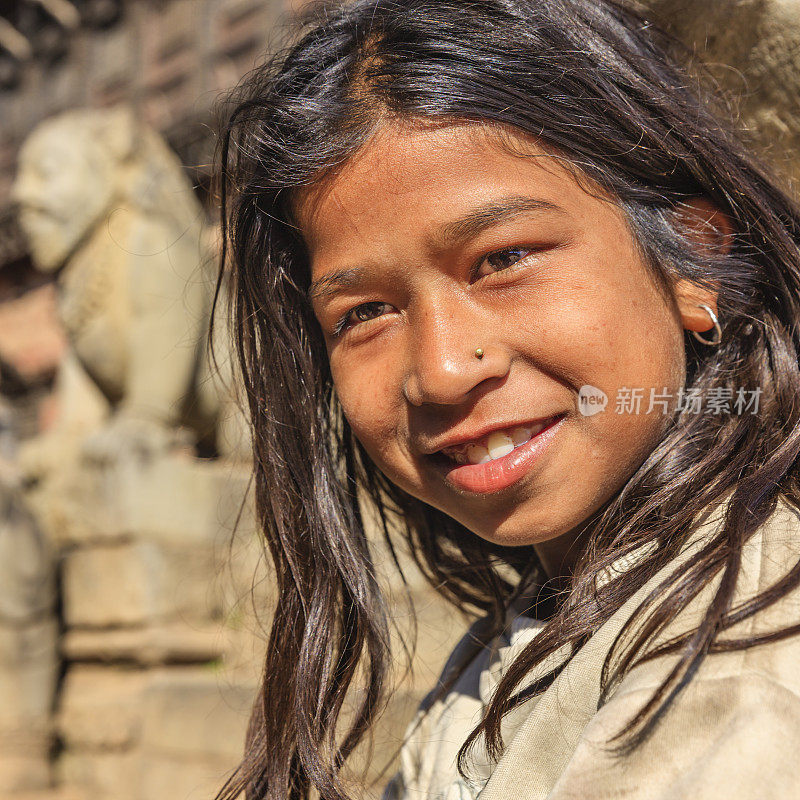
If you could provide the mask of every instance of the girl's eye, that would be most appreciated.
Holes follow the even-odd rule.
[[[351,326],[362,322],[366,322],[379,317],[384,310],[390,308],[389,304],[378,301],[373,301],[361,304],[348,311],[336,324],[333,335],[338,336],[344,332],[344,330]]]
[[[473,278],[477,279],[483,276],[481,269],[487,263],[491,268],[490,274],[497,271],[509,269],[514,266],[526,256],[532,252],[531,250],[523,247],[514,247],[490,253],[481,260],[474,271]]]

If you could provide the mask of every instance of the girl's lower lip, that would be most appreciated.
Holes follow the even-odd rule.
[[[445,466],[445,480],[456,489],[476,494],[487,494],[500,491],[514,484],[524,476],[548,447],[560,428],[566,415],[555,416],[550,423],[526,443],[517,447],[508,455],[482,464],[472,465],[458,465],[447,459]]]

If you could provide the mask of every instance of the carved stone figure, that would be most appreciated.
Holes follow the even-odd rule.
[[[59,312],[70,343],[59,377],[60,420],[48,434],[27,446],[21,457],[28,475],[40,478],[65,463],[65,454],[80,442],[83,454],[105,463],[124,453],[156,454],[186,444],[186,431],[193,431],[194,439],[208,442],[220,430],[220,386],[212,380],[205,355],[205,342],[216,266],[202,210],[177,158],[155,132],[137,121],[127,106],[111,110],[69,111],[40,124],[22,146],[13,194],[35,264],[44,271],[58,271]],[[222,436],[220,450],[235,451],[237,445]],[[227,407],[229,427],[235,430],[238,423]]]

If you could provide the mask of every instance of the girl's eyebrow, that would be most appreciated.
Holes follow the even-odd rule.
[[[473,209],[462,217],[443,226],[434,238],[437,249],[446,249],[476,236],[484,230],[494,225],[531,212],[554,212],[567,215],[566,210],[550,201],[539,198],[521,195],[513,195],[491,201]]]
[[[334,271],[311,283],[306,293],[309,300],[313,300],[314,298],[336,294],[338,289],[356,284],[365,271],[364,267],[354,267]]]
[[[531,212],[553,212],[568,215],[566,210],[550,201],[524,195],[513,195],[488,202],[473,209],[458,219],[443,225],[433,238],[433,250],[444,250],[475,237],[484,230],[492,226]],[[310,284],[306,296],[310,299],[335,294],[339,288],[344,288],[356,284],[365,271],[363,267],[352,267],[331,272]]]

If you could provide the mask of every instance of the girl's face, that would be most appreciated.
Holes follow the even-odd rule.
[[[710,317],[696,304],[703,301],[716,310],[714,298],[688,285],[675,286],[674,297],[664,296],[649,274],[620,210],[597,190],[590,194],[558,161],[527,140],[516,138],[526,157],[509,152],[486,129],[470,124],[425,128],[385,125],[335,176],[299,195],[296,214],[310,253],[313,309],[325,336],[337,394],[354,433],[385,476],[408,493],[452,516],[480,537],[504,545],[536,544],[546,565],[559,566],[581,524],[611,499],[659,442],[669,419],[659,402],[647,414],[651,393],[674,396],[685,380],[683,328],[710,329]],[[616,400],[626,389],[643,398],[639,412],[618,413]],[[579,402],[580,396],[603,392],[608,404]]]

